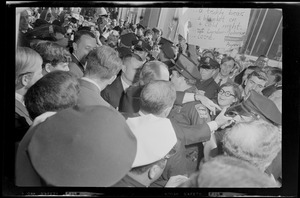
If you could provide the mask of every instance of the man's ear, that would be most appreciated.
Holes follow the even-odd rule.
[[[26,74],[21,77],[21,82],[24,87],[28,85],[30,82],[32,78],[32,74],[30,73]]]
[[[75,42],[73,42],[72,45],[74,51],[78,50],[77,49],[77,43]]]
[[[45,71],[48,73],[50,73],[53,69],[52,65],[50,63],[46,63],[45,66]]]
[[[123,73],[125,73],[127,68],[126,65],[122,64],[122,68],[121,68]]]
[[[160,173],[161,169],[156,163],[155,165],[154,165],[149,169],[148,173],[148,177],[151,181],[152,180]]]
[[[244,82],[245,87],[248,81],[248,79],[247,77],[245,81]]]

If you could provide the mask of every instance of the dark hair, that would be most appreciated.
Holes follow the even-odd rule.
[[[69,62],[71,59],[71,55],[69,51],[65,48],[57,44],[50,41],[45,41],[47,42],[40,42],[33,46],[34,50],[36,50],[41,56],[43,60],[43,62],[42,67],[44,68],[47,63],[50,63],[54,68],[57,64],[62,63]]]
[[[224,87],[231,87],[233,88],[234,96],[237,100],[237,102],[235,102],[230,106],[232,106],[240,102],[242,98],[241,91],[238,84],[229,81],[221,85],[219,89],[217,90],[221,90]]]
[[[72,73],[64,71],[54,71],[47,74],[40,79],[33,85],[29,88],[24,97],[25,105],[31,118],[34,119],[38,116],[48,111],[59,111],[75,105],[77,102],[79,91],[79,85],[76,77]]]
[[[79,30],[81,31],[77,31],[74,36],[74,40],[75,44],[78,40],[80,40],[83,35],[85,35],[89,36],[93,38],[96,38],[94,34],[92,32],[85,30]]]
[[[235,63],[235,59],[234,58],[229,56],[224,56],[226,57],[222,58],[221,63],[222,65],[225,61],[226,62],[233,60]]]
[[[85,72],[84,76],[88,75],[89,76],[97,76],[97,78],[102,79],[109,79],[113,76],[119,73],[120,69],[121,71],[122,62],[117,51],[116,51],[112,48],[108,46],[103,45],[89,52],[89,53],[86,58],[87,63]]]
[[[154,35],[152,34],[154,34],[152,30],[150,29],[146,29],[144,33],[144,37],[145,36],[148,34]]]

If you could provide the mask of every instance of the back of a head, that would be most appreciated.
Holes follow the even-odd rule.
[[[276,187],[280,187],[272,179],[252,165],[246,162],[236,158],[228,156],[218,156],[213,158],[205,163],[200,167],[200,171],[192,175],[189,180],[179,187],[189,187],[220,188],[257,188]]]
[[[153,80],[164,80],[168,81],[169,79],[169,74],[168,67],[163,63],[159,61],[151,61],[146,63],[145,63],[141,71],[140,76],[140,84],[144,85],[148,83]]]
[[[15,77],[16,82],[15,80],[16,86],[19,82],[20,84],[19,79],[20,75],[27,73],[31,73],[35,72],[36,68],[36,65],[38,61],[42,62],[42,59],[40,55],[34,50],[30,48],[26,47],[19,47],[16,49],[16,53],[15,58],[16,58],[15,67],[16,70]]]
[[[77,102],[79,91],[79,85],[76,77],[72,73],[64,71],[54,71],[45,75],[32,86],[28,90],[24,97],[25,105],[31,118],[34,119],[38,116],[48,111],[59,111],[75,105]]]
[[[121,69],[122,63],[121,59],[120,59],[117,51],[116,51],[112,48],[108,46],[103,45],[89,52],[89,53],[86,58],[87,63],[85,72],[84,76],[92,76],[97,78],[101,80],[105,80],[109,79],[113,76],[118,74],[118,73]]]
[[[42,42],[38,42],[34,47],[34,48],[41,56],[43,60],[43,69],[47,63],[49,63],[53,66],[55,66],[60,63],[63,62],[63,63],[68,62],[71,60],[71,55],[69,51],[65,48],[57,44],[50,41],[45,41],[47,42],[40,41]]]
[[[223,146],[224,152],[228,155],[233,156],[248,162],[252,164],[262,171],[265,171],[265,168],[269,165],[279,152],[281,148],[281,127],[277,127],[261,119],[252,121],[237,123],[231,128],[227,130],[225,135],[223,139]]]
[[[140,99],[141,103],[140,107],[142,111],[156,115],[160,115],[162,112],[168,108],[172,107],[174,102],[176,98],[176,91],[174,86],[172,82],[160,80],[154,80],[156,81],[149,82],[143,89],[141,93],[141,97]]]

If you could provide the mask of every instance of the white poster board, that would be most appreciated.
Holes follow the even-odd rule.
[[[191,24],[189,26],[187,40],[189,44],[197,45],[204,49],[220,48],[231,49],[236,49],[241,46],[244,40],[244,36],[246,35],[250,13],[250,9],[220,8],[188,8],[188,10],[184,12],[181,22],[182,27],[186,27],[187,22]]]

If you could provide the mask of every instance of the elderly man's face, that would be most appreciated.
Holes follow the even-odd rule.
[[[21,31],[25,31],[28,30],[29,26],[29,16],[27,11],[25,9],[22,13],[21,11],[20,17],[19,28]]]

